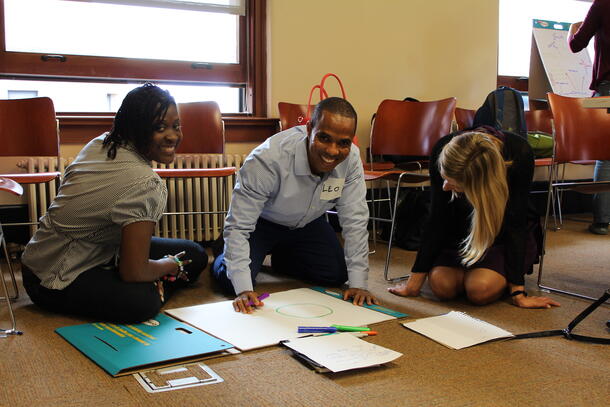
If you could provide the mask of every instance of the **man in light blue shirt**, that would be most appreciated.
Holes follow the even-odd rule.
[[[226,291],[235,292],[237,296],[233,304],[237,312],[252,312],[254,306],[262,306],[252,285],[266,255],[271,253],[273,269],[323,286],[338,286],[348,281],[349,287],[344,293],[344,299],[353,298],[354,304],[362,305],[365,301],[369,304],[379,302],[367,290],[368,266],[368,233],[367,228],[369,213],[365,198],[366,190],[362,165],[358,149],[352,142],[356,132],[357,116],[351,104],[344,99],[333,97],[322,101],[316,106],[309,124],[292,128],[272,136],[252,151],[239,171],[224,229],[225,252],[214,261],[213,274]],[[324,218],[325,212],[336,206],[346,249],[342,248],[333,229]]]

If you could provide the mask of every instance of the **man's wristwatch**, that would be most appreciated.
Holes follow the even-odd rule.
[[[517,290],[510,293],[511,298],[521,294],[525,296],[526,297],[528,296],[527,292],[523,290]]]

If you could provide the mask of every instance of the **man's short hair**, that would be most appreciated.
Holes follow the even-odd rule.
[[[319,102],[316,106],[310,119],[311,127],[315,127],[321,117],[323,112],[327,112],[340,115],[349,118],[354,119],[354,132],[356,131],[357,125],[357,113],[351,104],[345,99],[338,97],[329,97]]]

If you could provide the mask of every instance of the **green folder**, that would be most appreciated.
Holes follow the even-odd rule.
[[[113,376],[119,376],[150,368],[154,366],[175,364],[190,360],[221,354],[228,349],[233,348],[233,345],[163,314],[159,314],[151,320],[138,324],[116,324],[100,322],[64,327],[56,329],[57,333],[106,371]]]

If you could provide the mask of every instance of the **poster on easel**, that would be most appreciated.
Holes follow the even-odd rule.
[[[552,92],[563,96],[578,97],[590,97],[592,92],[589,88],[592,75],[592,66],[591,59],[586,48],[577,53],[572,53],[568,45],[568,34],[571,23],[534,19],[533,21],[532,40],[530,62],[529,85],[528,91],[530,99],[546,99],[546,92]]]

